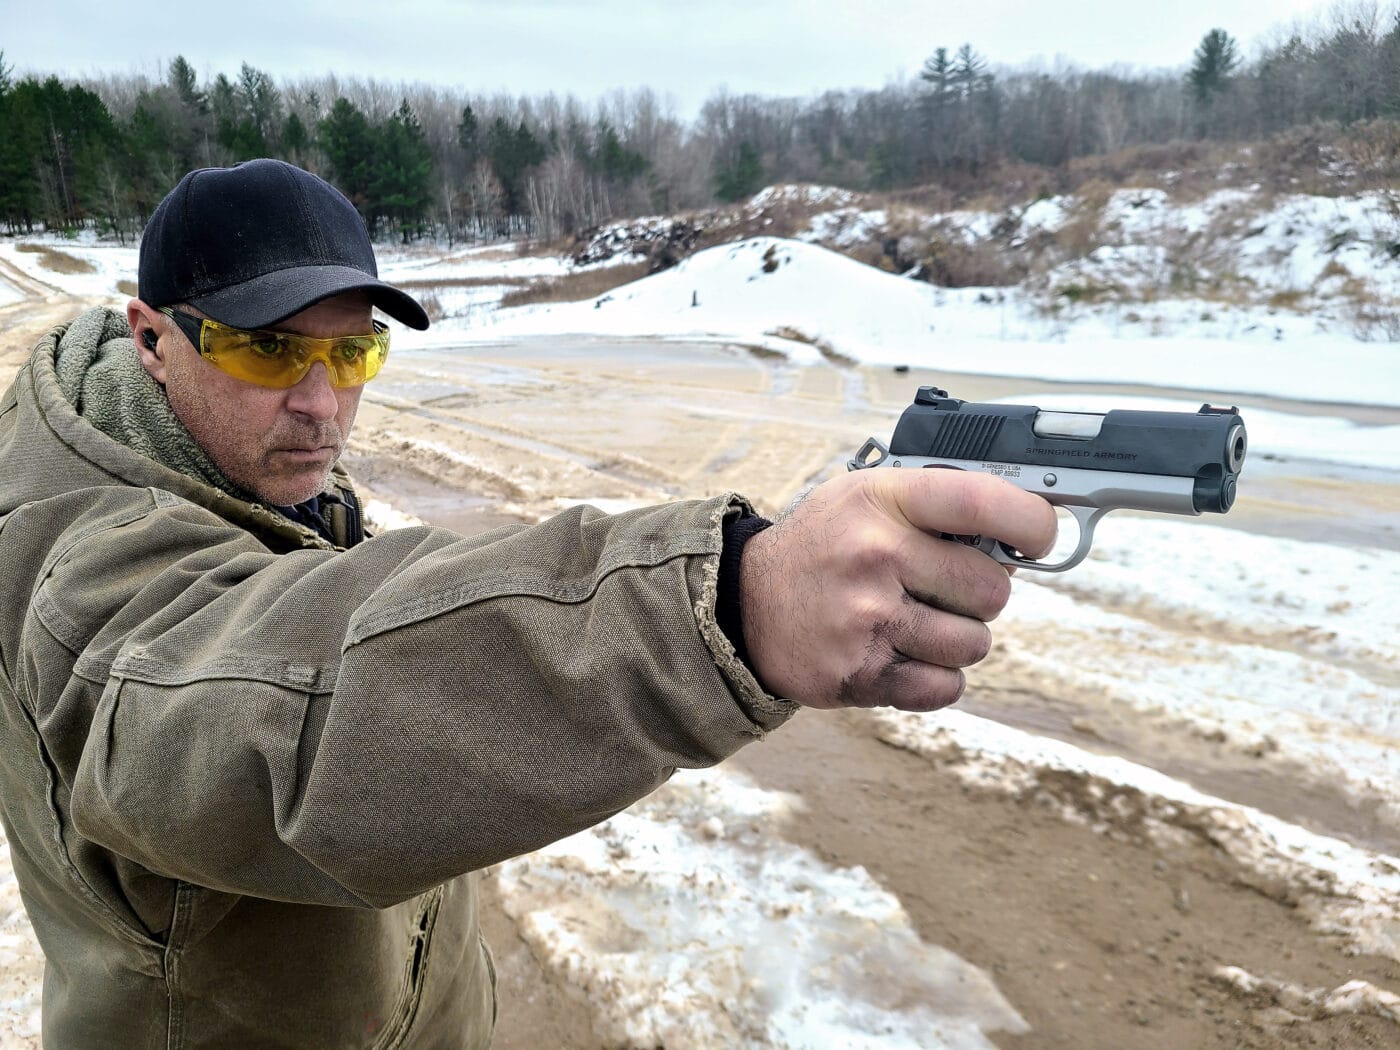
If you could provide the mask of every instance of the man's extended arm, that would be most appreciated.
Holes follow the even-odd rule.
[[[78,833],[158,873],[215,888],[281,899],[371,905],[402,899],[447,878],[533,849],[605,818],[658,786],[677,766],[710,765],[782,721],[793,706],[766,693],[734,658],[713,617],[722,517],[742,509],[730,501],[680,504],[612,517],[578,509],[543,524],[464,540],[441,530],[402,530],[344,552],[268,553],[242,531],[191,505],[159,497],[138,513],[127,504],[110,528],[59,548],[26,620],[30,653],[22,690],[46,739],[72,740],[72,720],[91,719],[91,732],[71,774],[71,814]],[[962,667],[986,651],[985,626],[1005,597],[1005,571],[983,555],[922,533],[995,527],[1024,550],[1039,546],[1043,502],[989,479],[910,482],[869,471],[869,483],[848,475],[818,489],[793,515],[753,539],[743,557],[743,628],[760,681],[815,707],[858,702],[934,707],[954,697]],[[70,652],[66,682],[52,681],[60,651]],[[114,490],[122,505],[151,490]]]
[[[613,517],[576,509],[539,526],[462,539],[440,529],[401,530],[343,552],[268,553],[246,533],[191,505],[142,490],[112,490],[111,526],[94,534],[90,517],[63,536],[26,614],[18,688],[72,793],[68,807],[77,833],[160,874],[234,892],[325,903],[385,903],[592,825],[655,788],[678,766],[710,765],[784,720],[793,706],[768,697],[733,659],[712,614],[722,517],[739,509],[725,500],[675,505]],[[35,505],[12,517],[5,529],[46,529],[29,515],[66,516],[58,505]]]

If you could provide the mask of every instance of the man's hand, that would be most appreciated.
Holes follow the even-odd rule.
[[[1007,570],[985,554],[957,542],[940,539],[939,534],[993,536],[1032,557],[1044,556],[1055,542],[1056,518],[1050,503],[993,477],[951,469],[854,471],[820,485],[785,518],[750,540],[744,550],[740,579],[744,639],[755,674],[770,692],[814,708],[890,706],[910,710],[933,710],[957,701],[966,683],[961,669],[984,658],[991,645],[987,623],[998,615],[1011,593]]]

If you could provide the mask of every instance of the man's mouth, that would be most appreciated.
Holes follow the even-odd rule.
[[[294,460],[305,461],[311,461],[318,460],[333,456],[336,450],[335,446],[331,445],[309,447],[301,446],[285,447],[275,451]]]

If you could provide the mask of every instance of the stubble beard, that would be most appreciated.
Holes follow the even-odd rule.
[[[338,423],[332,420],[319,425],[279,428],[264,444],[261,458],[259,476],[246,479],[233,479],[269,503],[285,506],[303,502],[325,491],[344,446],[344,439]],[[333,449],[325,466],[314,473],[310,463],[299,470],[281,450],[292,448],[328,447]],[[297,479],[308,479],[297,485]]]

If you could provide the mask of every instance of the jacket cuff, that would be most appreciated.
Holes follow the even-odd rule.
[[[758,516],[744,498],[732,493],[715,501],[711,526],[715,544],[711,557],[705,560],[703,591],[694,608],[700,631],[711,651],[718,668],[728,681],[737,702],[761,735],[781,725],[799,709],[800,704],[769,694],[745,661],[738,583],[743,544],[771,523]],[[726,573],[729,577],[721,595],[721,576]]]

